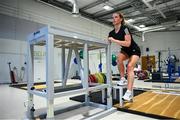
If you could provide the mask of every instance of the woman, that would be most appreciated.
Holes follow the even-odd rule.
[[[127,85],[127,90],[124,96],[123,97],[124,100],[131,101],[133,96],[132,95],[132,91],[134,80],[134,67],[138,61],[140,57],[141,54],[139,46],[137,45],[133,39],[131,34],[129,31],[129,30],[125,24],[123,15],[120,13],[114,13],[112,17],[113,17],[113,22],[114,28],[109,34],[108,38],[109,42],[113,42],[121,46],[121,51],[118,55],[117,59],[118,67],[120,74],[121,78],[119,82],[116,84],[121,85]],[[124,76],[125,73],[123,61],[128,60],[126,59],[130,59],[128,61],[127,70],[127,75],[128,73],[127,81]]]

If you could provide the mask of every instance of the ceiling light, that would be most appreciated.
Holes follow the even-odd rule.
[[[178,21],[176,26],[180,26],[180,21]]]
[[[113,7],[112,7],[108,5],[104,5],[103,8],[104,9],[108,11],[113,10]]]
[[[144,28],[146,26],[142,24],[143,25],[139,25],[140,28]]]
[[[136,21],[134,19],[130,19],[126,21],[130,23],[132,23]]]
[[[78,37],[77,36],[73,36],[73,38],[77,39]]]

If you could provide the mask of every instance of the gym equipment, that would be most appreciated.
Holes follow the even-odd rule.
[[[159,51],[158,54],[158,72],[161,72],[161,51]]]
[[[116,61],[117,58],[116,55],[112,54],[112,61]]]
[[[155,61],[155,56],[154,55],[150,56],[149,55],[145,56],[141,56],[142,70],[149,70],[147,71],[152,72],[152,70],[156,68]]]
[[[111,81],[110,82],[111,76],[111,44],[107,41],[103,41],[97,38],[78,33],[76,32],[64,30],[63,29],[51,26],[46,26],[32,33],[26,38],[28,38],[28,42],[27,49],[28,47],[27,57],[27,61],[28,61],[27,65],[28,71],[27,75],[28,85],[28,102],[27,115],[31,115],[30,113],[31,109],[34,105],[34,97],[32,96],[36,95],[40,96],[46,99],[47,103],[47,107],[46,105],[47,111],[47,119],[53,119],[54,117],[54,104],[53,102],[55,98],[62,97],[79,94],[85,94],[85,101],[84,105],[90,105],[88,106],[94,105],[94,103],[90,101],[89,95],[90,93],[98,90],[99,91],[103,91],[107,88],[107,97],[105,99],[107,103],[106,105],[98,105],[96,104],[97,107],[101,107],[103,106],[106,110],[112,108]],[[66,87],[67,80],[72,56],[72,52],[74,51],[77,59],[79,73],[80,73],[82,81],[82,88],[78,89],[61,92],[56,92],[54,91],[53,80],[54,79],[53,74],[54,69],[53,68],[54,62],[53,57],[54,59],[54,47],[57,47],[57,49],[62,49],[61,63],[62,65],[61,72],[62,70],[61,76],[62,74],[62,83],[63,87]],[[106,73],[107,80],[106,84],[102,84],[98,84],[94,86],[89,86],[88,81],[93,78],[91,76],[89,80],[89,52],[91,50],[96,50],[98,49],[105,49],[106,61],[107,75]],[[46,73],[46,83],[47,87],[46,90],[46,94],[44,94],[44,91],[30,90],[31,87],[34,82],[33,75],[34,77],[33,71],[34,65],[33,58],[32,54],[34,50],[34,46],[44,46],[46,55],[45,56],[46,65],[45,69]],[[99,75],[100,76],[97,75],[101,83],[102,82],[103,83],[103,77]],[[82,66],[79,58],[83,59],[83,64]],[[73,38],[75,34],[79,38],[77,39]],[[68,52],[67,57],[65,53],[65,52],[65,48]],[[44,39],[41,38],[43,37]],[[82,67],[83,66],[84,70]]]
[[[25,67],[21,67],[20,74],[20,76],[19,76],[21,83],[23,81],[25,73]]]
[[[98,66],[99,72],[102,72],[102,64],[101,62]]]
[[[95,76],[95,75],[90,76],[92,77],[95,83],[97,83],[98,82]]]
[[[113,91],[114,95],[113,95],[115,99],[116,97],[116,90],[120,91],[119,92],[119,107],[123,107],[124,105],[123,97],[124,93],[123,95],[124,92],[123,92],[126,87],[127,89],[127,85],[122,85],[124,86],[113,86],[113,89],[114,93]],[[132,95],[134,98],[134,90],[132,90]],[[132,100],[129,102],[133,102],[133,98]]]
[[[102,83],[100,84],[104,83],[104,85],[107,81],[106,75],[104,73],[98,72],[100,73],[90,74],[88,79],[90,83]]]
[[[138,71],[137,74],[138,80],[142,80],[149,79],[149,71],[145,70],[140,70],[142,71]]]
[[[74,60],[73,60],[76,65],[77,63],[77,59],[75,57]]]
[[[100,62],[98,66],[99,72],[102,72],[102,56],[101,49],[99,55],[100,58]]]
[[[92,83],[96,83],[97,82],[96,79],[96,77],[95,79],[93,75],[89,75],[89,82]]]
[[[117,65],[117,62],[116,61],[112,61],[112,65],[115,66]]]
[[[104,82],[105,84],[107,81],[107,79],[105,73],[99,73],[103,76]]]
[[[97,82],[97,80],[95,76],[93,75],[92,74],[92,79],[93,79],[96,84]]]
[[[17,83],[23,82],[25,71],[25,67],[21,67],[20,71],[19,72],[17,67],[13,67],[14,77],[15,75],[15,81],[19,82]]]
[[[24,78],[25,71],[25,67],[21,67],[20,71],[19,72],[17,67],[13,67],[14,77],[15,75],[15,80],[18,82],[22,82]]]
[[[177,65],[175,63],[180,61],[178,60],[180,59],[176,59],[178,58],[174,55],[176,54],[173,54],[173,52],[177,52],[178,51],[179,53],[180,49],[176,49],[172,50],[169,48],[166,50],[159,50],[155,52],[158,52],[158,69],[159,67],[158,72],[168,72],[168,68],[167,70],[168,67],[168,63],[169,61],[174,64],[171,65],[173,65]],[[166,60],[162,60],[161,56],[162,58],[162,53],[166,53],[164,55],[168,54],[167,55],[167,59]],[[173,66],[174,68],[173,67],[174,70],[172,71],[176,72],[175,68],[176,69],[176,66],[175,67]],[[162,63],[165,65],[160,64]],[[164,66],[166,66],[167,64],[167,67]]]
[[[79,55],[82,60],[83,58],[83,50],[80,50]]]
[[[14,72],[11,70],[11,62],[8,62],[9,70],[11,81],[11,83],[17,83],[15,80]]]
[[[71,77],[71,79],[77,79],[81,80],[81,76],[80,78],[79,73],[77,70],[75,76]]]
[[[172,82],[175,80],[172,79],[173,75],[174,72],[175,74],[176,70],[176,62],[178,61],[175,55],[172,55],[170,48],[168,48],[168,58],[167,62],[168,60],[167,69],[169,80],[168,82]],[[168,84],[168,86],[169,86],[169,85]]]
[[[98,73],[98,74],[100,78],[101,83],[105,83],[104,78],[101,73]]]
[[[10,84],[9,87],[13,87],[25,90],[27,90],[27,83],[19,83],[17,84]],[[34,89],[41,89],[46,88],[46,83],[44,82],[38,82],[34,83],[34,86],[32,86],[36,88]],[[55,86],[60,84],[62,82],[58,81],[54,81],[54,84]]]
[[[112,74],[112,80],[115,81],[119,81],[120,79],[120,74]]]
[[[115,66],[117,65],[117,61],[116,63],[117,58],[116,55],[112,54],[112,65]]]
[[[153,72],[152,75],[152,81],[162,80],[162,73],[160,72]]]
[[[13,69],[14,76],[16,81],[19,82],[20,80],[19,81],[19,76],[17,67],[14,66]]]
[[[169,56],[167,62],[168,60],[167,68],[167,72],[170,73],[175,73],[176,69],[175,71],[176,67],[176,62],[177,60],[175,55],[171,55]]]
[[[98,103],[103,103],[101,98],[102,94],[99,90],[98,92],[95,92],[89,95],[91,95],[91,101]],[[113,101],[113,106],[114,104],[116,108],[118,106],[119,108],[119,103],[118,105],[119,101],[119,92],[118,88],[119,90],[118,86],[116,87],[117,89],[118,90],[114,89],[113,88],[113,92],[114,92],[116,93],[112,95],[117,95],[112,97],[114,98]],[[84,102],[86,100],[84,98],[86,97],[83,95],[78,95],[80,96],[76,96],[69,98],[72,100],[80,102]],[[145,92],[145,91],[134,89],[133,93],[134,91],[134,96],[137,96]],[[123,94],[127,91],[124,89],[123,92]]]
[[[103,83],[103,81],[99,75],[98,73],[95,73],[96,78],[98,82],[99,83]]]

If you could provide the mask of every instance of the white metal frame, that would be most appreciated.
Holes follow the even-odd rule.
[[[119,107],[123,107],[124,103],[123,98],[123,89],[128,87],[127,86],[127,85],[120,86],[114,85],[113,88],[113,99],[116,99],[117,97],[116,90],[119,90]],[[132,89],[132,96],[134,96],[134,93]]]
[[[28,68],[27,72],[28,88],[28,112],[29,116],[32,112],[31,110],[34,106],[33,95],[37,95],[43,97],[47,100],[47,118],[54,118],[54,99],[58,97],[69,95],[80,94],[84,94],[86,95],[85,100],[86,105],[90,105],[93,103],[89,101],[89,92],[97,90],[102,90],[103,94],[105,89],[107,88],[107,104],[104,108],[108,109],[112,107],[112,98],[111,93],[112,89],[111,74],[111,47],[110,43],[107,42],[109,41],[105,41],[85,35],[70,31],[63,30],[55,27],[48,26],[43,28],[42,28],[35,32],[30,34],[28,37],[28,53],[27,62]],[[66,85],[67,77],[69,69],[70,59],[71,61],[72,50],[74,49],[77,58],[80,72],[82,68],[78,54],[77,54],[79,49],[83,49],[84,59],[84,69],[82,75],[83,73],[83,79],[82,81],[83,87],[82,89],[67,91],[66,92],[54,93],[53,67],[54,63],[54,47],[61,48],[62,50],[62,58],[61,56],[62,62],[62,73],[59,73],[62,75],[63,85],[64,86]],[[100,48],[105,48],[106,50],[106,55],[107,79],[107,83],[105,84],[97,85],[93,87],[89,87],[88,83],[89,67],[89,58],[88,51],[91,50],[98,49]],[[34,84],[34,80],[33,79],[34,73],[33,69],[34,65],[33,60],[33,49],[34,45],[39,45],[44,46],[45,44],[46,50],[46,83],[47,89],[46,87],[46,92],[43,92],[35,90],[31,90]],[[65,67],[65,49],[69,49],[69,53]]]

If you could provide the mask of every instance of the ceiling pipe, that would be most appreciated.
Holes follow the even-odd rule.
[[[68,0],[73,6],[72,11],[72,15],[75,17],[79,16],[79,8],[77,2],[77,0]]]
[[[138,31],[141,31],[141,28],[132,24],[126,20],[125,19],[125,23],[130,27]]]
[[[158,28],[152,29],[145,31],[142,32],[142,40],[144,43],[145,39],[145,33],[154,32],[154,31],[158,31],[166,29],[165,27],[160,27]]]
[[[142,1],[146,6],[152,10],[152,9],[156,9],[161,15],[165,20],[167,18],[163,12],[158,8],[158,5],[157,7],[155,3],[153,6],[148,2],[146,0],[142,0]]]
[[[165,20],[167,18],[164,13],[160,10],[158,6],[157,7],[155,3],[153,6],[161,15]]]
[[[78,17],[79,15],[79,9],[77,4],[77,0],[66,0],[68,1],[73,5],[72,12],[72,16],[74,17]],[[42,0],[36,0],[36,1],[47,5],[53,7],[57,9],[62,9],[60,8],[55,6],[49,3],[45,2]],[[61,2],[61,0],[58,0],[56,1]]]

